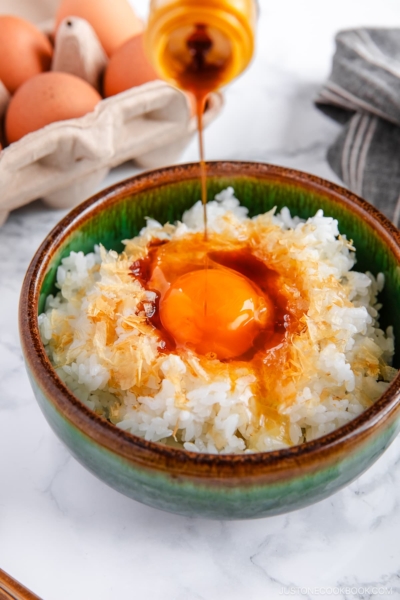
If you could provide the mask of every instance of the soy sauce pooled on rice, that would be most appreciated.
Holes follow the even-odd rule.
[[[207,244],[202,236],[202,208],[200,202],[184,215],[182,223],[162,226],[151,219],[138,237],[125,242],[125,250],[121,255],[98,246],[92,254],[74,253],[62,261],[57,276],[60,292],[47,300],[46,312],[39,317],[42,339],[58,375],[80,400],[120,428],[147,439],[202,452],[231,452],[266,451],[296,444],[324,435],[357,416],[383,393],[396,372],[390,365],[394,350],[391,327],[385,333],[379,328],[377,296],[384,283],[382,274],[376,277],[351,270],[355,262],[354,248],[344,236],[339,235],[336,221],[319,212],[305,223],[285,209],[249,219],[229,188],[208,205],[209,233]]]

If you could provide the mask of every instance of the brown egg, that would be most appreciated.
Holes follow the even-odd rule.
[[[139,34],[129,40],[114,53],[107,66],[104,78],[104,95],[107,97],[117,94],[133,87],[158,79],[159,77],[148,60],[145,54],[143,42],[143,34]]]
[[[11,99],[6,115],[5,126],[6,136],[9,143],[15,142],[27,134],[54,122],[83,116],[92,111],[101,99],[97,91],[85,81],[73,75],[59,72],[48,72],[33,77],[20,87]]]
[[[110,56],[127,40],[143,30],[143,23],[135,13],[127,0],[62,0],[56,15],[56,30],[64,18],[70,16],[80,17],[87,20],[91,25],[95,31],[106,53]]]
[[[0,79],[3,83],[10,93],[14,93],[20,85],[30,78],[50,68],[53,50],[49,39],[33,25],[29,22],[17,17],[9,15],[0,16]]]

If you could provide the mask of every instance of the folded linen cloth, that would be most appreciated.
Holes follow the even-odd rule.
[[[400,29],[381,29],[363,28],[339,32],[336,37],[336,46],[331,75],[316,99],[317,107],[336,121],[344,124],[344,128],[328,152],[328,162],[335,172],[351,190],[365,198],[390,218],[397,227],[400,223]]]

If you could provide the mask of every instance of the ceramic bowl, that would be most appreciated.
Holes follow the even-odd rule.
[[[321,438],[289,449],[257,454],[235,455],[198,454],[147,441],[122,431],[93,413],[71,394],[57,376],[48,359],[39,336],[37,317],[43,310],[46,296],[54,290],[56,270],[62,258],[74,250],[91,251],[96,243],[121,251],[121,240],[135,236],[144,225],[146,216],[154,217],[161,222],[174,221],[200,197],[199,165],[191,164],[163,169],[140,175],[109,188],[75,208],[49,234],[33,258],[23,285],[20,303],[20,328],[22,347],[30,380],[39,405],[50,425],[76,458],[95,475],[122,493],[148,505],[180,514],[226,519],[253,518],[287,512],[323,499],[354,480],[378,458],[396,436],[400,427],[400,375],[394,380],[384,395],[371,407],[348,424]],[[264,164],[232,162],[208,163],[208,189],[210,198],[228,186],[233,186],[237,196],[253,216],[276,207],[288,206],[292,213],[307,218],[322,208],[326,214],[338,219],[341,232],[353,240],[357,250],[357,270],[385,274],[386,284],[381,299],[383,306],[381,325],[393,324],[397,343],[395,366],[399,366],[400,352],[400,234],[381,213],[348,191],[324,180],[296,171]]]

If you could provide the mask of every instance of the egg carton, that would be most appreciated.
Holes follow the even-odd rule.
[[[100,101],[94,111],[82,117],[53,123],[28,135],[4,148],[0,153],[0,225],[5,221],[10,211],[41,197],[48,206],[59,208],[70,208],[89,196],[113,167],[129,161],[142,168],[149,169],[176,162],[195,133],[197,125],[187,95],[158,79]],[[79,76],[98,88],[107,60],[106,56],[94,31],[86,21],[73,17],[62,23],[56,35],[52,70],[68,72]],[[210,97],[204,117],[205,126],[215,119],[224,103],[220,94],[214,94]],[[5,113],[9,100],[8,92],[0,82],[0,116]],[[46,20],[41,29],[51,32],[51,21]],[[0,12],[5,12],[0,1]]]
[[[94,111],[83,117],[54,123],[28,135],[4,149],[0,154],[0,223],[4,222],[10,211],[40,197],[50,206],[60,208],[72,207],[90,195],[112,168],[132,159],[140,167],[148,169],[176,162],[197,128],[185,96],[162,81],[154,81],[101,101]],[[212,95],[204,120],[206,125],[220,112],[221,96]]]
[[[54,16],[61,0],[35,0],[34,2],[31,0],[0,0],[0,14],[13,14],[29,21],[41,28],[43,23],[49,23],[54,21]]]

